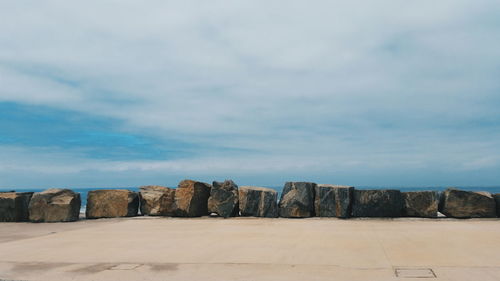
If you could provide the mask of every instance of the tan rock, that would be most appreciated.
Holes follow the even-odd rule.
[[[139,196],[140,194],[140,209],[142,215],[159,216],[173,216],[175,213],[175,189],[159,186],[144,186],[140,188]]]
[[[33,222],[69,222],[78,220],[79,216],[81,203],[80,194],[68,189],[63,189],[53,188],[40,192],[34,193],[29,204],[29,219]]]
[[[113,190],[109,189],[109,190],[104,189],[102,190],[97,190],[89,191],[87,196],[86,217],[90,219],[95,218],[129,217],[138,215],[139,199],[138,193],[127,190],[119,189]]]
[[[208,199],[210,195],[211,187],[209,184],[201,182],[190,180],[184,180],[179,183],[175,193],[176,215],[182,217],[196,217],[208,215]]]

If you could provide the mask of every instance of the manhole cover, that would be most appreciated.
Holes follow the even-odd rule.
[[[109,269],[111,270],[132,270],[137,268],[142,265],[140,264],[121,264],[114,266]]]
[[[404,278],[436,278],[436,276],[432,269],[426,268],[396,268],[395,270],[395,274],[397,277]]]

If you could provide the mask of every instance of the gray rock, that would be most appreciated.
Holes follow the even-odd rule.
[[[215,213],[220,216],[223,217],[237,216],[239,208],[238,207],[238,186],[231,180],[226,180],[223,182],[218,182],[214,181],[211,189],[210,196],[208,200],[208,209],[209,213]]]
[[[121,189],[103,189],[101,190],[93,190],[88,192],[86,211],[86,218],[91,219],[102,218],[125,217],[138,216],[139,198],[138,193],[132,191]]]
[[[139,193],[140,199],[140,209],[142,215],[157,216],[174,216],[176,208],[175,203],[175,189],[166,187],[158,186],[142,186]]]
[[[179,184],[176,190],[175,195],[176,211],[176,215],[182,217],[196,217],[208,215],[208,199],[210,195],[211,185],[201,182],[190,180],[182,180]]]
[[[352,193],[355,187],[334,185],[322,184],[318,184],[315,188],[315,215],[321,217],[333,217],[346,218],[350,216],[351,208]]]
[[[274,218],[278,216],[277,191],[268,188],[248,186],[243,186],[239,188],[239,205],[240,215],[244,216],[265,217]]]
[[[493,195],[494,199],[495,199],[496,203],[497,216],[500,217],[500,193],[497,193]]]
[[[438,192],[434,191],[417,191],[413,192],[402,192],[403,202],[403,216],[412,217],[424,217],[433,218],[437,217],[439,199],[438,198]]]
[[[0,192],[0,222],[14,222],[29,221],[29,209],[28,211],[29,202],[34,192]]]
[[[353,193],[353,197],[352,216],[357,217],[400,217],[402,213],[403,202],[400,190],[359,190],[355,189]]]
[[[67,222],[79,220],[79,217],[81,202],[80,194],[68,189],[61,189],[53,188],[40,192],[34,193],[29,204],[29,220],[33,222]]]
[[[314,196],[315,188],[316,184],[308,182],[287,182],[284,187],[281,196],[279,204],[279,216],[287,218],[301,218],[310,217],[314,216]]]
[[[439,204],[439,211],[447,217],[463,218],[497,217],[495,200],[489,192],[479,192],[465,191],[452,188],[449,188],[442,193],[441,200]]]

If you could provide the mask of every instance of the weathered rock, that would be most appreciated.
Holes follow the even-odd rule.
[[[129,190],[119,189],[114,190],[108,189],[104,189],[100,190],[93,190],[88,192],[86,211],[86,218],[90,219],[101,218],[125,217],[138,216],[139,198],[138,193]]]
[[[316,184],[307,182],[287,182],[284,187],[281,196],[279,204],[279,214],[281,217],[292,218],[299,218],[310,217],[314,216],[314,196],[315,188]]]
[[[240,215],[244,216],[265,217],[274,218],[278,216],[277,191],[268,188],[248,186],[243,186],[239,188],[239,205]]]
[[[439,211],[447,217],[462,218],[496,217],[496,207],[495,200],[489,192],[479,192],[465,191],[452,188],[449,188],[442,193],[441,200],[439,204]]]
[[[352,193],[355,187],[334,185],[322,184],[318,184],[315,188],[315,215],[321,217],[333,217],[346,218],[350,216],[351,208]]]
[[[63,189],[53,188],[40,192],[34,193],[29,204],[29,220],[33,222],[69,222],[78,220],[80,211],[81,203],[80,194],[68,189]]]
[[[197,217],[201,216],[208,215],[208,199],[210,195],[211,186],[206,183],[190,180],[184,180],[179,183],[175,193],[176,213],[177,216],[186,217]]]
[[[494,194],[493,196],[496,202],[496,204],[497,216],[500,217],[500,193],[496,193],[498,194]]]
[[[437,217],[438,207],[438,192],[434,191],[416,191],[414,192],[402,192],[403,202],[403,216],[412,217],[424,217],[433,218]]]
[[[211,189],[210,196],[208,200],[208,209],[209,213],[215,213],[222,217],[238,216],[238,186],[231,180],[227,180],[223,182],[218,182],[214,181]]]
[[[140,194],[140,209],[142,215],[159,216],[171,216],[175,215],[176,206],[175,205],[175,189],[159,186],[144,186],[140,188],[139,196]]]
[[[29,221],[29,212],[28,208],[29,206],[29,202],[34,192],[0,192],[0,222],[12,222]]]
[[[352,217],[398,217],[402,215],[403,202],[400,190],[359,190],[355,189],[353,193]]]

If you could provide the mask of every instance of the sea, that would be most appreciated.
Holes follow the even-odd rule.
[[[398,189],[402,191],[421,191],[425,190],[440,191],[444,191],[447,187],[444,186],[410,187],[378,186],[356,186],[355,189]],[[87,201],[87,196],[88,192],[92,190],[103,189],[125,189],[133,191],[139,191],[139,187],[103,187],[99,188],[93,187],[91,188],[70,188],[74,191],[80,193],[81,199],[81,212],[85,212],[85,209]],[[492,193],[500,193],[500,186],[477,187],[465,186],[462,187],[458,186],[453,187],[464,190],[473,191],[486,191]],[[0,188],[0,192],[3,191],[30,192],[40,192],[46,189],[44,188]],[[267,187],[278,191],[278,198],[280,197],[283,186],[262,186]]]

